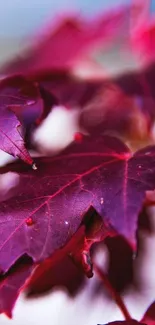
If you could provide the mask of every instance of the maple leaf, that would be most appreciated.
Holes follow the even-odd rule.
[[[97,213],[115,228],[117,232],[125,236],[132,244],[135,243],[135,233],[137,225],[138,214],[145,196],[145,191],[154,189],[155,179],[155,147],[148,147],[132,155],[128,148],[118,139],[106,136],[95,138],[87,137],[80,143],[74,144],[60,155],[48,158],[40,158],[36,161],[39,167],[35,174],[31,169],[25,173],[21,171],[19,184],[14,192],[14,197],[1,203],[0,210],[1,229],[0,234],[0,265],[3,272],[6,272],[16,260],[24,254],[32,258],[34,262],[39,262],[50,256],[54,251],[64,246],[77,230],[80,225],[85,214],[92,205]],[[17,168],[19,172],[19,164]]]
[[[102,231],[102,238],[104,233],[106,238],[109,234],[110,236],[111,229],[104,225],[104,229],[102,230],[101,223],[101,219],[93,209],[89,209],[89,216],[90,214],[93,220],[95,217],[95,227],[92,227],[92,222],[87,225],[88,221],[81,226],[64,248],[56,251],[52,256],[41,263],[37,267],[33,264],[31,259],[24,255],[5,275],[0,278],[0,313],[5,313],[7,316],[12,317],[12,310],[20,290],[26,289],[28,296],[48,290],[55,285],[59,283],[69,285],[70,293],[73,295],[79,284],[79,281],[83,283],[83,276],[84,278],[83,269],[89,278],[93,275],[91,260],[85,258],[89,256],[89,248],[93,243],[95,237],[99,239],[99,235]],[[58,267],[62,267],[63,264],[63,273],[68,276],[63,278],[61,272],[58,272]],[[91,238],[93,234],[94,238]],[[76,282],[74,276],[76,276]],[[71,276],[73,280],[71,281]],[[30,219],[29,224],[30,226]]]
[[[27,81],[24,77],[20,76],[16,76],[14,77],[6,78],[0,82],[0,149],[10,154],[23,160],[27,163],[32,165],[33,161],[24,145],[23,134],[19,128],[22,124],[25,128],[30,126],[38,118],[42,115],[43,111],[43,100],[40,95],[38,88],[31,82]]]
[[[0,313],[5,313],[10,319],[12,316],[12,310],[19,294],[24,286],[25,283],[27,279],[30,275],[33,269],[32,260],[25,257],[22,257],[9,271],[6,275],[0,277]]]

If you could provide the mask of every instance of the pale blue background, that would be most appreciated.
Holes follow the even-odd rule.
[[[0,0],[0,66],[14,57],[17,56],[28,47],[31,34],[32,36],[32,40],[35,33],[37,35],[39,29],[47,23],[51,21],[52,17],[56,17],[58,13],[79,12],[83,16],[93,16],[98,13],[109,9],[113,7],[117,7],[122,4],[129,4],[131,0]],[[151,0],[151,12],[155,11],[155,0]],[[147,0],[140,0],[143,1],[149,1]]]
[[[83,15],[93,15],[99,12],[102,8],[102,11],[120,4],[127,4],[131,0],[0,0],[0,37],[17,36],[27,36],[33,31],[37,30],[37,28],[46,22],[49,18],[53,16],[59,12],[71,10],[77,10]]]
[[[154,12],[155,12],[155,0],[152,0],[151,3],[151,11]]]

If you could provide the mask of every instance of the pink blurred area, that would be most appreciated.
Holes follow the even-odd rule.
[[[149,8],[150,4],[150,0],[140,1],[132,1],[129,6],[122,6],[107,12],[103,12],[92,19],[84,19],[84,17],[75,14],[61,15],[50,22],[43,28],[40,31],[32,41],[31,47],[27,52],[23,52],[19,57],[8,63],[1,69],[2,75],[23,73],[29,75],[45,73],[49,73],[54,70],[62,70],[66,69],[72,71],[77,74],[82,70],[92,70],[93,77],[103,77],[112,73],[121,73],[127,70],[140,69],[154,60],[155,52],[155,22],[153,14],[150,14]],[[111,65],[119,65],[118,69],[108,70]],[[117,62],[117,55],[121,61]],[[107,57],[110,61],[107,65]]]

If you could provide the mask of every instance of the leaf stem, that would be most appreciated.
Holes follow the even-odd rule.
[[[110,294],[115,301],[117,305],[120,309],[122,313],[124,316],[125,320],[131,320],[132,318],[127,309],[121,297],[113,287],[110,282],[107,276],[100,267],[93,263],[94,269],[94,270],[98,276],[101,280],[104,285],[107,289]]]

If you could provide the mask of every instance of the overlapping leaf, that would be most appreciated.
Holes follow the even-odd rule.
[[[132,320],[122,321],[116,321],[105,324],[103,325],[147,325],[145,323],[139,322],[135,320],[131,319]],[[100,325],[102,324],[97,324]]]
[[[133,148],[141,146],[141,147],[153,141],[151,130],[154,124],[154,107],[155,105],[153,88],[155,77],[155,70],[154,63],[141,72],[127,73],[112,80],[108,80],[107,82],[101,82],[96,92],[91,99],[85,103],[84,108],[81,112],[80,119],[80,125],[91,133],[107,133],[116,134],[122,137],[126,141],[132,143]]]
[[[0,86],[0,149],[16,157],[20,158],[29,164],[33,164],[33,161],[25,147],[22,132],[19,128],[21,124],[25,127],[30,126],[38,118],[42,115],[43,111],[43,101],[40,95],[38,88],[33,83],[28,81],[23,77],[19,76],[15,77],[8,78],[1,81]]]
[[[84,107],[85,104],[91,100],[98,91],[102,85],[104,81],[95,81],[89,80],[91,81],[80,80],[80,79],[73,76],[69,73],[65,71],[61,71],[61,72],[46,74],[34,76],[34,80],[37,81],[36,80],[40,82],[40,83],[44,88],[50,92],[55,95],[55,97],[59,99],[60,104],[69,106],[70,108],[79,107]]]
[[[27,284],[28,290],[28,295],[32,295],[45,292],[45,291],[49,290],[55,286],[65,286],[71,295],[79,288],[79,286],[83,279],[84,273],[90,279],[93,275],[93,269],[92,256],[90,256],[90,248],[93,243],[102,241],[108,237],[116,236],[116,233],[108,223],[104,223],[102,219],[94,209],[93,207],[90,207],[85,216],[83,222],[76,232],[65,246],[59,250],[58,250],[48,258],[46,259],[36,267],[30,279]],[[63,267],[63,277],[60,271]],[[71,281],[72,278],[75,281]]]
[[[23,257],[17,262],[15,266],[12,267],[6,275],[0,277],[0,313],[5,313],[8,317],[12,318],[12,310],[16,301],[17,298],[27,279],[30,275],[33,269],[32,260],[29,259],[25,257]]]
[[[142,319],[142,322],[147,324],[148,325],[154,325],[155,323],[155,302],[153,302],[144,315]]]

